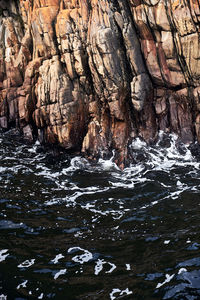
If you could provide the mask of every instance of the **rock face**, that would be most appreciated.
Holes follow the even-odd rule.
[[[79,151],[93,158],[110,156],[115,148],[115,160],[122,168],[129,158],[129,145],[134,138],[139,136],[149,143],[156,141],[159,130],[177,133],[183,142],[190,143],[197,139],[200,143],[200,49],[199,45],[200,23],[200,5],[198,0],[39,0],[17,0],[13,1],[0,1],[0,126],[7,129],[12,125],[18,126],[26,138],[32,139],[37,135],[41,143],[50,144],[58,144],[70,151]]]

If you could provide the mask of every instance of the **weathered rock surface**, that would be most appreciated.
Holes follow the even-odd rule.
[[[58,144],[71,151],[79,151],[93,158],[109,156],[114,148],[116,161],[122,168],[129,158],[129,145],[134,137],[139,136],[149,143],[155,141],[160,130],[177,133],[183,142],[190,143],[197,139],[200,143],[200,49],[199,45],[200,19],[200,5],[198,0],[80,0],[18,0],[14,1],[0,1],[0,127],[7,128],[14,124],[21,129],[25,137],[32,139],[36,134],[42,143]]]

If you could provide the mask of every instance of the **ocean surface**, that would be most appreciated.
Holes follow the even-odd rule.
[[[92,163],[82,157],[71,157],[64,153],[60,154],[59,158],[54,158],[50,153],[42,151],[38,141],[34,145],[26,144],[16,135],[15,129],[0,133],[0,300],[44,299],[69,300],[99,299],[103,300],[126,299],[138,300],[171,299],[186,299],[191,300],[200,299],[200,163],[191,153],[190,148],[177,143],[177,136],[166,137],[161,133],[157,145],[150,147],[137,138],[130,147],[134,158],[134,163],[123,171],[119,170],[112,160],[100,160]]]

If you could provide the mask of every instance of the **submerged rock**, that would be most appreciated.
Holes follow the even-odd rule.
[[[47,0],[33,1],[20,0],[16,1],[0,1],[0,126],[5,129],[13,125],[19,127],[26,138],[32,140],[36,134],[42,144],[58,144],[70,151],[81,152],[91,158],[110,157],[115,148],[117,164],[123,168],[129,158],[129,145],[134,137],[140,137],[148,143],[156,141],[159,129],[166,133],[176,133],[182,142],[189,144],[195,141],[200,141],[200,69],[199,24],[200,8],[197,0],[183,1],[172,1],[158,0],[154,1],[130,0],[107,1],[103,0]]]

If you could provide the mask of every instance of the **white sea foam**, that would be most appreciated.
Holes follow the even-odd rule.
[[[9,253],[7,253],[8,249],[2,249],[4,250],[0,250],[0,262],[1,262],[5,260],[8,255],[9,257]]]
[[[195,193],[200,191],[198,184],[195,186],[186,181],[182,175],[177,174],[173,174],[174,178],[171,183],[167,180],[167,176],[171,177],[171,172],[178,167],[190,168],[191,176],[196,176],[200,165],[192,156],[188,146],[183,146],[183,150],[180,154],[177,148],[177,136],[171,135],[168,148],[163,148],[160,144],[164,135],[161,131],[158,143],[154,147],[149,146],[143,141],[139,139],[135,139],[130,147],[130,151],[132,151],[133,157],[138,153],[144,155],[145,159],[142,159],[126,168],[122,173],[114,163],[114,152],[112,158],[108,160],[100,159],[96,165],[90,163],[87,159],[80,157],[75,157],[71,159],[70,166],[66,168],[63,163],[63,168],[58,172],[53,172],[43,164],[38,164],[38,176],[49,178],[56,187],[54,188],[55,192],[63,191],[67,192],[65,196],[59,197],[58,194],[54,197],[45,201],[45,205],[48,206],[66,203],[66,207],[80,207],[89,211],[94,214],[95,218],[98,216],[106,216],[110,215],[113,219],[119,219],[123,217],[126,212],[125,201],[119,205],[116,198],[112,200],[111,207],[102,205],[106,203],[106,198],[103,202],[99,200],[102,194],[104,199],[105,193],[112,190],[114,194],[118,189],[123,189],[132,191],[142,184],[155,183],[155,177],[151,178],[152,172],[161,172],[168,175],[156,183],[162,188],[166,188],[166,193],[157,194],[156,198],[152,199],[151,203],[142,203],[140,209],[143,210],[158,204],[164,200],[171,199],[176,200],[180,195],[186,191],[190,191]],[[104,172],[105,170],[110,172],[108,182],[110,186],[101,187],[95,184],[91,186],[89,181],[87,187],[80,187],[68,177],[79,169],[90,173],[97,172]],[[178,183],[174,187],[174,179]],[[49,190],[44,190],[45,194]]]
[[[124,290],[121,290],[117,288],[114,288],[110,294],[110,299],[113,300],[118,298],[119,296],[121,299],[121,296],[130,295],[134,293],[128,289],[128,288]],[[115,294],[118,294],[116,297]]]
[[[53,172],[48,168],[43,166],[42,170],[39,172],[35,174],[38,176],[42,176],[46,178],[52,179],[59,178],[60,175],[59,172]]]
[[[170,242],[170,240],[165,240],[164,243],[166,245],[168,245]]]
[[[50,261],[54,264],[57,264],[58,263],[60,259],[64,258],[65,257],[61,254],[57,254],[59,255],[56,255],[56,257]]]
[[[108,262],[103,259],[98,259],[98,261],[96,263],[95,267],[94,274],[97,275],[103,270],[103,266],[107,264],[110,266],[110,269],[104,273],[111,273],[116,269],[116,265],[112,263]]]
[[[45,204],[46,205],[48,206],[53,205],[57,203],[61,203],[66,202],[66,206],[71,206],[73,207],[78,204],[77,203],[76,200],[80,197],[90,195],[97,194],[105,192],[109,190],[109,188],[106,188],[100,189],[97,187],[79,188],[75,187],[70,190],[78,189],[78,191],[76,191],[71,195],[67,196],[63,198],[57,198],[46,201]]]
[[[17,288],[18,289],[22,288],[26,288],[27,286],[28,280],[25,280],[25,281],[18,285]]]
[[[44,196],[44,202],[46,206],[63,204],[69,207],[77,207],[91,212],[92,226],[96,226],[95,222],[100,222],[110,215],[114,219],[121,219],[128,212],[139,212],[142,216],[144,210],[160,204],[163,201],[171,200],[176,201],[183,193],[188,191],[194,193],[199,192],[199,188],[198,181],[191,186],[185,175],[190,175],[191,178],[199,178],[199,174],[200,164],[192,156],[189,149],[186,145],[183,152],[179,153],[176,146],[177,141],[177,137],[172,134],[169,148],[164,148],[160,147],[159,142],[155,147],[151,147],[139,139],[134,140],[130,149],[137,162],[124,169],[124,171],[120,171],[113,161],[113,157],[109,160],[100,159],[96,165],[92,164],[84,158],[78,157],[72,158],[69,168],[63,162],[63,167],[59,167],[59,171],[54,172],[54,168],[48,168],[44,162],[44,156],[34,156],[34,158],[26,159],[26,168],[24,164],[23,159],[19,159],[20,164],[11,166],[13,157],[8,157],[9,167],[0,167],[0,173],[9,172],[11,175],[20,173],[32,172],[46,183],[52,182],[53,188],[48,186],[40,189]],[[79,247],[68,248],[68,252],[72,257],[72,261],[82,265],[93,260],[95,256],[89,251]],[[116,265],[103,259],[99,259],[93,264],[95,275],[115,272]],[[88,174],[99,173],[102,180],[97,182],[86,179],[82,186],[77,179],[76,174],[80,175],[85,172],[86,170]],[[111,300],[124,295],[128,295],[133,292],[127,290],[113,289],[110,295]],[[156,183],[162,193],[150,194],[148,196],[149,185]],[[157,284],[156,288],[158,289],[172,280],[175,275],[166,274],[166,278],[163,278],[163,282]],[[17,268],[27,268],[34,264],[36,260],[33,259],[24,261]],[[8,249],[4,249],[0,251],[0,261],[4,261],[8,255]],[[118,232],[122,233],[120,221],[115,223],[119,224],[113,232],[119,239]],[[4,187],[10,187],[10,178],[2,176]],[[50,262],[57,264],[60,259],[64,258],[63,254],[59,254]],[[67,272],[65,268],[53,275],[55,279]],[[84,238],[84,230],[76,232],[75,237]],[[145,160],[137,160],[136,154],[144,154]],[[18,147],[16,153],[19,157],[23,151],[23,147]],[[124,193],[124,188],[127,192],[127,199],[121,197],[120,192]],[[184,267],[177,271],[179,275],[187,271]],[[127,271],[131,270],[130,263],[123,266]],[[26,287],[26,280],[17,287]],[[179,167],[183,168],[184,172],[175,172]],[[35,148],[30,151],[29,155],[34,154]],[[167,240],[163,243],[167,245],[171,242]],[[54,197],[49,196],[46,199],[46,195],[54,194]],[[37,298],[42,299],[43,293]],[[191,244],[191,239],[186,242]],[[147,189],[147,197],[145,194]],[[55,190],[55,194],[51,192]]]
[[[178,273],[179,275],[188,271],[187,270],[186,268],[182,268],[180,269],[179,269]]]
[[[160,283],[157,284],[156,289],[160,288],[161,287],[172,280],[174,278],[175,274],[169,275],[170,274],[166,274],[166,280],[165,278],[164,282]]]
[[[55,281],[59,276],[66,274],[67,270],[68,269],[61,269],[63,270],[59,270],[54,276]]]
[[[103,260],[99,259],[98,260],[95,266],[95,273],[94,271],[95,275],[98,275],[103,269]]]
[[[127,183],[126,186],[124,182],[113,182],[109,181],[110,184],[115,187],[119,188],[119,187],[123,188],[130,189],[134,188],[134,183],[132,179],[131,183]]]
[[[28,152],[32,153],[36,153],[37,148],[38,147],[34,146],[33,147],[28,149]]]
[[[1,167],[0,165],[0,173],[4,173],[7,169],[7,167]]]
[[[78,255],[77,255],[73,257],[72,258],[73,261],[78,263],[83,264],[91,260],[92,258],[93,260],[93,254],[87,250],[83,249],[79,247],[73,247],[68,249],[68,253],[72,253],[77,251],[81,251],[85,253]]]
[[[70,162],[70,166],[66,168],[63,168],[61,173],[65,175],[75,171],[78,169],[84,169],[84,170],[91,167],[90,166],[90,165],[87,159],[84,158],[79,156],[75,156],[77,157],[72,158]]]
[[[30,259],[32,260],[27,260],[18,265],[18,268],[27,268],[31,266],[35,263],[35,259]]]
[[[141,150],[147,146],[147,144],[139,138],[135,138],[137,139],[133,140],[131,147],[132,149],[137,150]]]
[[[109,160],[107,160],[99,159],[99,162],[98,162],[101,167],[104,171],[116,170],[120,171],[119,167],[113,162],[113,157]]]
[[[38,295],[38,299],[43,299],[44,295],[44,293],[41,293],[39,297]]]
[[[159,145],[162,139],[163,134],[161,131],[160,136],[160,138],[156,146],[152,148],[152,147],[148,146],[145,142],[140,142],[138,138],[134,140],[131,146],[130,147],[132,150],[139,149],[143,152],[148,155],[148,160],[144,163],[145,162],[141,162],[142,165],[145,165],[150,167],[154,169],[155,170],[161,170],[167,172],[174,167],[187,165],[196,167],[200,164],[196,162],[187,146],[184,146],[184,150],[183,154],[180,154],[177,149],[176,142],[177,144],[177,136],[173,134],[171,134],[170,139],[170,147],[166,148],[161,148]]]

